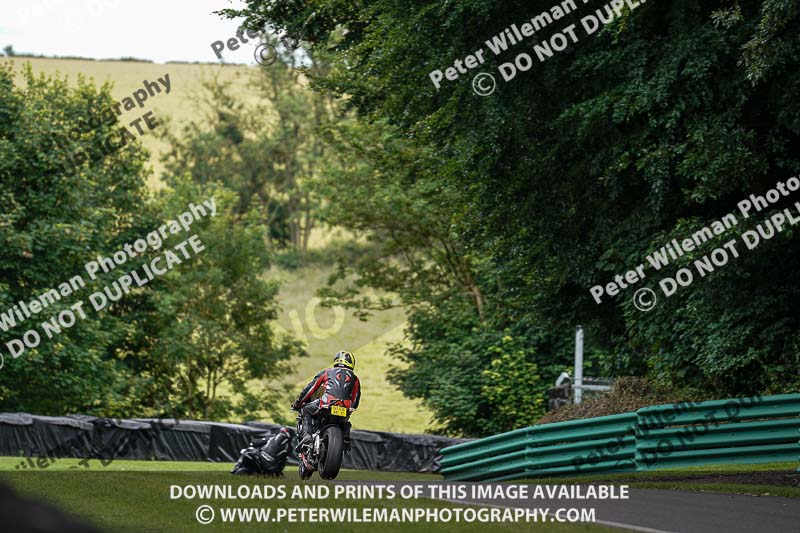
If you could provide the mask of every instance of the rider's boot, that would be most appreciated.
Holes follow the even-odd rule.
[[[308,433],[304,433],[299,439],[299,441],[295,449],[295,452],[299,453],[303,451],[304,448],[309,448],[313,441],[312,435]]]
[[[298,444],[296,451],[300,451],[304,447],[310,446],[313,441],[312,432],[313,434],[311,415],[304,412],[303,415],[303,435]]]

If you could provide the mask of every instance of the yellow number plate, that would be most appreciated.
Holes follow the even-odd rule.
[[[347,416],[347,410],[345,407],[339,406],[331,406],[330,410],[332,415],[335,416],[340,416],[344,417]]]

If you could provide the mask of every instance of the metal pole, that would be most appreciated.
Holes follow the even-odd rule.
[[[582,326],[577,326],[575,336],[575,357],[574,382],[576,386],[574,388],[574,404],[580,404],[582,400],[583,361],[583,331]]]

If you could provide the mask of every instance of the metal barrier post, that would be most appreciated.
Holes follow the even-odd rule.
[[[574,374],[575,378],[574,395],[574,404],[580,404],[582,400],[583,372],[583,331],[582,326],[576,326],[575,343],[575,365]]]

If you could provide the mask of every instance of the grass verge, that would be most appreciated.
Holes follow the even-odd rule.
[[[271,509],[273,514],[280,508],[391,509],[398,508],[456,508],[456,504],[426,499],[335,499],[331,496],[319,499],[300,496],[296,498],[231,500],[171,498],[171,485],[211,484],[230,485],[235,489],[240,485],[260,486],[266,493],[266,485],[283,485],[289,496],[296,486],[303,490],[320,482],[301,483],[288,474],[286,479],[273,479],[234,477],[222,470],[231,467],[226,464],[129,461],[114,461],[103,469],[86,471],[72,470],[69,459],[60,459],[46,470],[30,471],[13,471],[13,465],[19,462],[19,458],[2,458],[3,469],[0,479],[25,496],[46,501],[87,520],[108,531],[168,531],[172,532],[207,531],[254,531],[259,530],[298,531],[321,527],[339,532],[360,531],[418,532],[427,531],[466,533],[484,531],[488,527],[499,532],[527,530],[534,526],[554,533],[611,531],[606,528],[590,524],[467,523],[461,522],[435,523],[339,523],[335,524],[295,523],[220,523],[221,507]],[[397,473],[343,471],[341,481],[436,481],[440,476]],[[200,505],[209,505],[216,511],[214,523],[200,527],[194,514]],[[321,482],[330,486],[333,482]]]
[[[528,483],[547,484],[574,483],[624,483],[632,487],[731,493],[764,496],[778,496],[794,498],[800,498],[800,486],[791,483],[800,483],[800,475],[797,471],[798,463],[790,462],[757,464],[729,464],[680,468],[616,474],[599,474],[558,478],[526,479]]]

